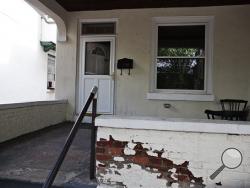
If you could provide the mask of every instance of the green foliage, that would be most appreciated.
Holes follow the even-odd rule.
[[[158,51],[158,56],[168,56],[173,57],[178,56],[191,57],[198,56],[200,49],[196,48],[160,48]]]

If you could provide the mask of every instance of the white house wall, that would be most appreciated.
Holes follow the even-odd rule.
[[[8,103],[54,99],[54,93],[48,92],[47,89],[47,54],[42,49],[40,45],[41,35],[41,17],[35,10],[22,0],[12,0],[8,1],[0,1],[0,22],[1,26],[0,33],[0,42],[1,40],[0,51],[1,54],[0,59],[0,103]]]
[[[77,84],[77,72],[79,51],[78,24],[80,19],[93,19],[114,18],[118,18],[118,32],[116,40],[117,44],[116,51],[116,60],[125,57],[134,59],[135,65],[129,77],[125,73],[121,76],[119,71],[115,71],[115,113],[125,115],[143,115],[192,118],[205,118],[204,109],[214,109],[218,108],[218,99],[225,98],[238,98],[250,100],[249,90],[249,73],[250,25],[249,19],[250,15],[250,5],[242,6],[209,7],[195,8],[171,8],[153,9],[97,11],[75,12],[69,13],[66,21],[68,42],[64,43],[58,43],[57,54],[57,77],[56,81],[57,85],[56,98],[68,98],[70,104],[68,108],[68,119],[73,118],[77,96],[76,90]],[[152,59],[152,17],[163,17],[166,16],[215,16],[214,29],[213,84],[214,94],[216,98],[216,102],[171,101],[147,100],[146,96],[149,90],[150,70]],[[163,107],[163,103],[169,103],[173,106],[168,110]]]

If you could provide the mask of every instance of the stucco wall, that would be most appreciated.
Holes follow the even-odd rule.
[[[46,39],[49,40],[56,41],[56,26],[43,23],[43,27],[42,29],[41,17],[32,7],[22,0],[12,0],[8,1],[0,1],[0,21],[1,25],[0,34],[0,39],[1,43],[0,48],[1,55],[0,60],[0,103],[8,103],[28,101],[43,100],[54,99],[54,92],[47,92],[47,53],[45,53],[40,45],[40,40]],[[54,31],[54,35],[50,33],[47,37],[46,30],[53,33]],[[44,33],[41,32],[43,28]]]
[[[53,125],[60,123],[66,120],[66,111],[67,101],[39,101],[41,102],[20,103],[0,105],[0,142],[2,142],[16,137],[24,134],[28,133]]]
[[[69,98],[68,114],[66,118],[71,119],[74,113],[77,93],[75,92],[77,83],[78,49],[79,42],[77,34],[78,24],[79,19],[89,19],[118,18],[118,27],[116,55],[116,59],[126,57],[135,59],[135,67],[131,72],[130,76],[124,74],[120,76],[118,71],[116,71],[115,78],[115,114],[138,115],[146,115],[175,117],[198,118],[205,118],[203,111],[208,108],[213,109],[218,108],[218,99],[225,98],[238,98],[250,100],[250,96],[248,91],[249,85],[249,59],[250,39],[248,36],[250,32],[250,23],[248,19],[250,15],[250,6],[245,5],[243,6],[209,7],[197,8],[179,8],[157,9],[123,10],[101,11],[74,12],[68,14],[67,21],[68,41],[65,43],[58,43],[57,54],[57,87],[56,98]],[[153,17],[159,16],[215,16],[214,30],[213,83],[214,94],[216,98],[215,102],[170,101],[147,100],[146,95],[149,90],[150,71],[150,67],[152,59],[152,30],[151,26]],[[163,106],[164,103],[170,103],[173,107],[166,110]]]

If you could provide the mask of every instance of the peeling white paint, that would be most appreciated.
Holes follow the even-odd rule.
[[[173,168],[168,171],[172,172],[171,177],[172,179],[177,180],[178,180],[174,175],[175,172],[176,174],[176,170],[177,169]]]
[[[249,141],[248,136],[241,136],[221,134],[193,133],[180,132],[145,130],[121,129],[99,127],[97,135],[97,140],[104,138],[108,140],[110,135],[116,140],[121,141],[128,141],[128,147],[125,148],[124,155],[133,155],[132,152],[136,142],[147,143],[142,146],[148,148],[147,154],[151,156],[157,156],[156,151],[161,151],[163,150],[162,157],[173,161],[174,164],[178,165],[184,163],[185,161],[189,161],[189,169],[195,177],[203,177],[204,183],[209,188],[214,188],[216,187],[215,183],[221,181],[223,186],[220,188],[228,188],[224,185],[229,185],[231,181],[236,188],[249,188],[250,173],[249,164],[250,164],[249,159],[245,158],[243,160],[242,166],[235,170],[226,169],[212,182],[209,177],[221,164],[220,155],[227,147],[235,147],[242,151],[244,156],[250,156]],[[139,187],[148,188],[162,188],[166,187],[167,181],[166,179],[160,179],[156,177],[160,175],[156,169],[144,168],[142,166],[135,164],[124,164],[123,168],[117,164],[110,163],[111,170],[106,174],[102,174],[103,178],[107,183],[112,185],[116,182],[121,182],[129,188],[135,188]],[[171,188],[178,187],[180,184],[172,183]],[[176,169],[174,168],[169,171],[176,174]],[[178,179],[172,175],[171,177],[175,180]],[[237,183],[238,182],[244,182],[242,183]]]
[[[117,165],[115,164],[110,164],[110,167],[113,168],[117,168]]]
[[[135,150],[131,149],[127,147],[124,149],[124,154],[127,155],[134,155],[136,153]]]
[[[158,155],[158,154],[150,150],[151,151],[147,151],[147,153],[148,155],[157,157]]]
[[[100,162],[101,161],[96,160],[96,166],[100,165],[104,164]]]
[[[135,149],[133,148],[137,145],[134,143],[129,142],[127,145],[128,148],[133,149]]]
[[[113,181],[111,182],[121,182],[128,188],[142,188],[140,187],[147,188],[157,188],[166,187],[166,185],[167,181],[163,179],[158,179],[157,183],[155,180],[160,174],[161,173],[152,173],[148,171],[144,170],[141,169],[141,166],[135,164],[131,164],[131,168],[129,169],[125,168],[121,169],[115,169],[122,175],[118,175],[114,173],[114,169],[112,172],[112,174],[107,174],[105,175],[105,179],[109,179]],[[137,178],[139,177],[144,177],[142,178]]]
[[[125,161],[123,157],[114,157],[114,161],[118,161],[121,162]]]
[[[142,144],[143,148],[150,150],[152,149],[148,143],[146,144],[144,143]]]
[[[168,152],[164,152],[162,155],[163,158],[169,158]]]

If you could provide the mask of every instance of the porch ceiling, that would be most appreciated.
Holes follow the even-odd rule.
[[[174,7],[191,7],[212,6],[234,5],[249,4],[250,4],[250,0],[56,0],[58,3],[68,11],[79,11],[98,10],[102,10],[123,9],[144,8],[153,8]]]

